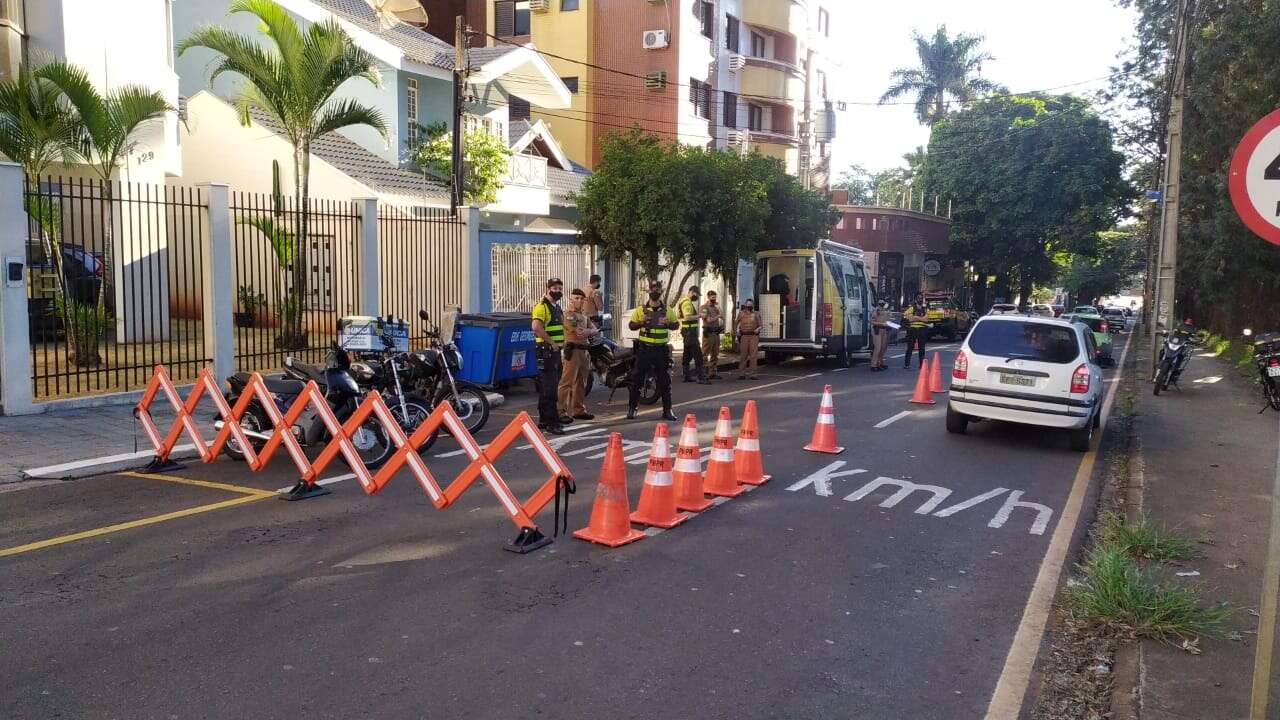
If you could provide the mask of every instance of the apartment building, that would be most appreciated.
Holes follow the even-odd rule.
[[[483,32],[488,45],[527,44],[541,52],[574,95],[569,108],[558,110],[532,108],[518,99],[518,87],[513,86],[512,117],[526,114],[551,126],[571,159],[591,168],[599,159],[600,142],[607,134],[637,125],[661,137],[692,144],[757,151],[780,159],[790,172],[805,178],[815,188],[828,186],[834,119],[827,81],[835,66],[831,45],[834,0],[608,0],[421,0],[430,18],[427,29],[447,38],[455,15],[463,13],[469,25]]]

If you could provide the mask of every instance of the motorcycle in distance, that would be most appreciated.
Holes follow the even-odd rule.
[[[428,312],[420,309],[418,316],[426,325],[427,349],[402,354],[398,357],[404,360],[403,381],[415,395],[427,399],[429,409],[434,410],[439,403],[448,401],[469,433],[474,435],[484,427],[489,418],[491,407],[485,390],[473,383],[456,379],[454,374],[462,368],[462,357],[452,338],[453,322],[446,322],[448,339],[442,336],[441,325],[432,323]],[[434,433],[420,450],[425,451],[436,440]]]
[[[1197,342],[1187,330],[1179,329],[1172,332],[1162,331],[1158,334],[1164,337],[1156,367],[1153,392],[1156,396],[1171,386],[1177,386],[1179,378],[1185,369],[1190,359],[1191,349]]]
[[[283,415],[301,395],[308,382],[315,381],[328,406],[339,423],[343,423],[352,415],[366,395],[352,374],[352,361],[348,352],[335,345],[330,348],[324,368],[301,362],[292,357],[286,358],[283,377],[263,379],[266,389],[275,403],[278,413]],[[366,468],[373,470],[384,464],[391,456],[394,446],[376,416],[372,416],[352,435],[351,442]],[[242,429],[256,451],[260,450],[272,436],[273,426],[268,413],[255,396],[249,403],[239,422]],[[318,414],[311,412],[302,415],[289,430],[303,448],[323,448],[332,437]],[[251,377],[250,373],[240,372],[226,378],[229,390],[225,395],[228,404],[234,406],[246,390]],[[413,403],[389,396],[388,401],[392,416],[410,433],[413,428],[406,419],[406,411],[414,412]],[[227,455],[241,461],[245,455],[236,440],[230,438],[224,447]],[[221,419],[215,421],[215,428],[221,428]]]
[[[627,387],[635,360],[633,349],[620,347],[617,343],[601,334],[589,340],[588,353],[593,369],[588,375],[585,392],[589,394],[597,382],[610,389],[609,401],[612,401],[613,395],[619,388]],[[640,402],[646,405],[653,405],[660,399],[656,374],[649,373],[641,389]],[[669,352],[666,372],[671,373],[674,368],[674,362]]]
[[[1265,402],[1259,413],[1265,412],[1269,408],[1280,412],[1280,333],[1273,332],[1254,335],[1250,329],[1246,329],[1242,332],[1246,340],[1252,344],[1254,361],[1258,370]]]

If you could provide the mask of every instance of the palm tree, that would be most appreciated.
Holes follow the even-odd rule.
[[[304,33],[292,16],[273,0],[233,0],[228,13],[248,13],[256,16],[274,47],[265,49],[253,38],[213,25],[201,27],[177,46],[178,55],[197,47],[209,49],[223,56],[211,72],[210,83],[225,73],[239,74],[246,82],[235,101],[241,125],[249,126],[253,110],[269,114],[292,145],[296,204],[300,216],[295,241],[292,289],[293,310],[287,307],[286,328],[277,342],[284,350],[306,347],[301,310],[305,293],[306,263],[302,261],[309,230],[309,174],[312,143],[318,138],[345,127],[363,125],[371,127],[386,137],[388,129],[380,112],[350,99],[333,99],[335,92],[350,79],[363,78],[379,88],[382,82],[373,57],[357,46],[333,18],[309,26]]]
[[[60,102],[62,93],[56,86],[37,76],[25,62],[20,66],[16,76],[0,82],[0,153],[23,166],[28,177],[40,177],[53,163],[74,161],[76,136],[73,119]]]
[[[945,25],[940,25],[930,39],[917,32],[912,33],[920,63],[916,68],[898,68],[891,73],[891,85],[880,99],[882,105],[905,95],[915,95],[915,112],[921,124],[932,125],[946,117],[950,101],[967,102],[984,93],[997,90],[996,84],[976,76],[983,62],[993,59],[989,53],[978,51],[983,37],[960,33],[953,38],[948,35]]]

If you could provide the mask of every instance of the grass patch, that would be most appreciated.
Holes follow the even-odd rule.
[[[1158,581],[1137,565],[1123,547],[1114,543],[1104,542],[1090,552],[1080,569],[1083,577],[1067,591],[1067,606],[1073,618],[1085,624],[1135,636],[1147,637],[1175,644],[1175,640],[1188,640],[1202,635],[1221,636],[1224,622],[1232,615],[1232,609],[1224,603],[1209,607],[1202,606],[1195,591],[1187,587]]]
[[[1126,524],[1119,515],[1109,513],[1103,518],[1102,537],[1102,545],[1116,547],[1130,558],[1151,560],[1161,562],[1185,560],[1195,557],[1198,553],[1197,544],[1188,538],[1169,531],[1162,526],[1157,526],[1145,517],[1133,524]]]

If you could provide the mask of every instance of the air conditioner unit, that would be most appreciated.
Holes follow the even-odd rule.
[[[551,8],[551,0],[529,0],[529,9],[533,12],[548,12]]]
[[[643,48],[649,50],[666,48],[669,44],[667,30],[648,30],[643,33],[642,44]]]
[[[667,82],[667,75],[666,71],[649,72],[646,76],[645,85],[647,89],[665,89]]]
[[[746,56],[736,53],[729,53],[727,63],[727,67],[730,72],[735,72],[744,68],[746,64]]]
[[[727,143],[731,146],[740,146],[747,142],[747,134],[745,131],[735,130],[730,130],[727,134]]]

